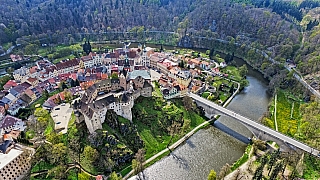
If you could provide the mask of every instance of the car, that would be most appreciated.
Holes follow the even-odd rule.
[[[55,110],[60,110],[60,108],[55,108]]]
[[[57,122],[56,124],[61,124],[61,122]]]
[[[65,103],[62,103],[61,106],[65,106]]]

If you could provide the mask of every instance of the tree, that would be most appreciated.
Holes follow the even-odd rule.
[[[66,160],[67,148],[63,143],[57,143],[59,144],[55,144],[52,146],[51,153],[51,163],[55,164],[59,162],[60,163],[65,161]]]
[[[70,85],[71,87],[75,87],[75,82],[71,77],[70,81]]]
[[[72,101],[73,97],[70,91],[66,89],[65,89],[63,93],[64,93],[65,99],[65,101],[69,103],[70,102]]]
[[[211,170],[208,176],[208,180],[216,180],[216,172],[213,170]]]
[[[191,97],[187,96],[184,96],[182,100],[185,108],[186,108],[187,112],[188,111],[192,110],[195,106],[195,105]]]
[[[115,72],[111,74],[111,79],[118,79],[118,73]]]
[[[61,81],[59,85],[60,90],[63,91],[64,89],[68,89],[68,87],[65,82],[66,81]]]
[[[248,69],[245,63],[244,66],[243,64],[240,68],[239,66],[239,73],[241,77],[245,77],[248,72]]]
[[[54,99],[54,103],[56,104],[60,104],[62,101],[59,95]]]
[[[143,164],[145,160],[145,151],[143,149],[139,149],[137,153],[135,155],[135,159],[132,160],[132,167],[134,171],[134,174],[138,174],[138,178],[141,179],[140,174],[141,171],[143,177],[144,164],[143,166]]]
[[[34,113],[35,116],[38,117],[45,117],[50,113],[45,109],[41,108],[37,108]]]
[[[24,52],[24,54],[30,55],[37,54],[38,49],[38,45],[34,44],[29,44],[25,47]]]
[[[48,119],[44,117],[38,117],[37,120],[39,123],[40,127],[44,128],[44,126],[45,128],[48,122]]]
[[[56,166],[50,170],[48,171],[47,178],[53,176],[55,180],[56,179],[66,179],[67,175],[66,171],[67,169],[67,167],[65,165],[61,164],[57,166]]]
[[[97,159],[99,155],[98,151],[90,146],[86,146],[84,149],[84,150],[83,154],[86,159],[92,163],[93,162],[97,160],[95,159]]]
[[[112,172],[110,176],[110,179],[113,180],[122,180],[121,174],[119,177],[116,172]]]
[[[78,79],[76,79],[75,84],[75,86],[80,86],[80,83]]]
[[[43,92],[42,96],[46,99],[50,98],[49,97],[49,94],[47,90],[45,89]]]

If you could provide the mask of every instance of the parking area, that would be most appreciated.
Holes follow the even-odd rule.
[[[70,108],[70,104],[66,103],[68,104],[62,104],[55,107],[51,112],[51,118],[52,116],[54,123],[55,121],[55,130],[61,130],[62,135],[63,134],[67,133],[69,120],[70,120],[73,110],[74,109]]]
[[[151,81],[158,81],[160,79],[161,75],[161,74],[152,69],[150,69]]]

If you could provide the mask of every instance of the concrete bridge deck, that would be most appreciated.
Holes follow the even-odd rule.
[[[249,127],[257,130],[282,141],[286,144],[288,144],[298,148],[311,154],[315,156],[316,156],[320,157],[319,150],[313,148],[292,138],[285,135],[270,128],[256,122],[233,111],[227,109],[214,103],[214,102],[210,101],[195,94],[189,92],[189,96],[194,99],[194,100],[206,105],[207,106],[216,110],[223,114],[233,118],[245,125]]]

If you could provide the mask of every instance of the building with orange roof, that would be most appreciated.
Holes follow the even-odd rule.
[[[84,82],[80,83],[81,88],[84,90],[85,90],[90,87],[94,84],[94,81],[86,81],[88,82]]]
[[[37,85],[39,82],[37,78],[33,78],[31,77],[27,79],[27,82],[31,84],[32,87],[38,86]]]
[[[104,73],[101,74],[101,79],[104,80],[104,79],[108,79],[108,74]]]

